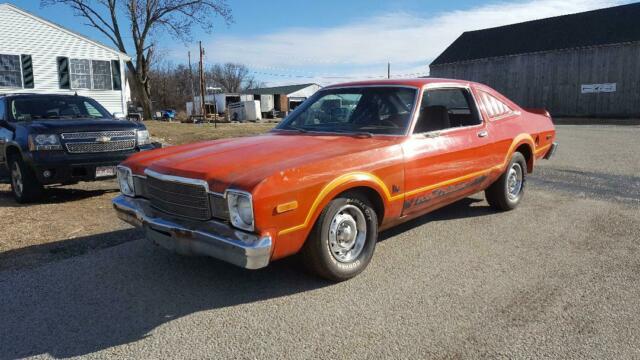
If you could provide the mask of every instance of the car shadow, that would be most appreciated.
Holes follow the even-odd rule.
[[[112,347],[135,342],[152,335],[154,329],[173,320],[203,311],[208,311],[267,300],[320,289],[334,284],[304,273],[294,258],[275,262],[266,268],[254,271],[244,270],[210,258],[178,256],[152,245],[148,240],[132,241],[61,261],[56,261],[42,266],[0,271],[0,338],[3,344],[0,348],[0,358],[19,358],[44,354],[59,358],[85,355]],[[382,241],[428,222],[464,217],[487,215],[493,212],[487,206],[472,206],[481,200],[468,198],[381,234]],[[123,230],[116,232],[71,240],[82,254],[82,243],[100,244],[141,235],[133,230]],[[66,248],[64,241],[39,250],[44,251]],[[10,256],[0,257],[0,262],[6,261]],[[66,250],[72,255],[75,250]]]
[[[15,201],[10,186],[4,185],[0,190],[0,206],[5,207],[28,207],[32,205],[45,204],[57,204],[83,200],[89,198],[100,196],[106,194],[116,193],[120,191],[116,187],[109,189],[83,189],[59,187],[45,187],[43,196],[41,200],[32,203],[20,204]]]
[[[482,206],[478,204],[484,202],[484,199],[472,197],[467,197],[449,205],[401,224],[385,231],[381,232],[379,236],[379,241],[383,241],[415,228],[431,222],[482,216],[492,215],[497,212],[488,205]]]

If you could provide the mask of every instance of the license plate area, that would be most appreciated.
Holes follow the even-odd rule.
[[[98,178],[111,177],[116,176],[116,170],[115,166],[97,166],[95,172],[95,177]]]

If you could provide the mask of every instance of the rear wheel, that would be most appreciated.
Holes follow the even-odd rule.
[[[13,157],[10,161],[10,170],[11,186],[14,197],[18,203],[27,203],[38,199],[42,196],[43,190],[43,186],[38,181],[32,170],[18,157]]]
[[[373,255],[378,236],[377,217],[372,206],[366,197],[356,193],[347,193],[331,201],[323,210],[318,219],[301,252],[301,257],[304,264],[310,271],[324,278],[334,281],[342,281],[352,278],[364,270],[369,263]]]
[[[485,192],[486,199],[493,208],[503,211],[511,210],[518,206],[524,195],[527,167],[525,158],[520,152],[515,152],[506,170],[497,181],[490,186]]]

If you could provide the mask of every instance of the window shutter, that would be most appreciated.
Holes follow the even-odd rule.
[[[59,83],[60,89],[70,89],[70,80],[69,63],[69,59],[66,57],[58,57],[57,60]]]
[[[34,88],[33,66],[32,61],[31,55],[26,55],[21,55],[21,59],[23,79],[23,88]]]
[[[116,60],[112,60],[111,63],[112,76],[113,90],[122,90],[121,78],[120,61]]]

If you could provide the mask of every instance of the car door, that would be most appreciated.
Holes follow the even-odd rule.
[[[486,184],[488,178],[486,172],[491,166],[491,153],[492,137],[488,130],[486,122],[481,115],[471,89],[461,85],[427,87],[423,92],[418,116],[411,136],[403,145],[405,160],[405,200],[403,208],[403,216],[416,215],[436,208],[481,190]]]

